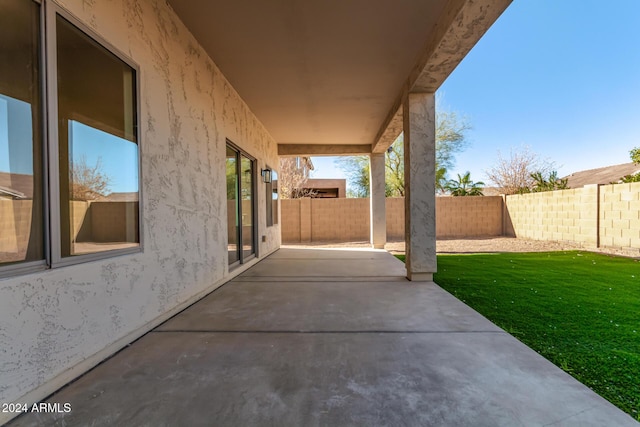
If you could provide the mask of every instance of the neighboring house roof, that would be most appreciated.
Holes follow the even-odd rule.
[[[0,186],[3,194],[7,194],[13,197],[31,199],[33,195],[33,175],[11,173],[7,172],[0,172]]]
[[[640,166],[633,163],[627,163],[616,165],[575,172],[565,177],[568,179],[568,188],[579,188],[591,184],[607,184],[619,182],[622,177],[640,172]]]
[[[138,192],[116,192],[112,193],[100,200],[106,201],[117,202],[127,202],[138,201]]]
[[[484,196],[498,196],[502,194],[503,194],[498,187],[483,187],[482,190]]]
[[[9,188],[4,187],[0,185],[0,196],[4,197],[8,197],[12,199],[25,199],[26,197],[24,193],[18,192]]]
[[[342,198],[346,197],[346,179],[324,179],[312,178],[314,179],[309,179],[304,183],[304,187],[307,189],[313,190],[318,198],[324,197],[327,198]]]

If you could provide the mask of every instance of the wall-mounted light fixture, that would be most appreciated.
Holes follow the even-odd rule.
[[[261,173],[263,182],[266,183],[271,183],[272,181],[272,170],[270,169],[262,169]]]

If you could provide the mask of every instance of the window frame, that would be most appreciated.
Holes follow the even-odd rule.
[[[30,0],[40,5],[39,16],[40,33],[39,38],[39,88],[41,101],[39,111],[41,118],[41,139],[33,143],[42,146],[42,177],[44,260],[19,262],[0,266],[0,278],[4,278],[99,260],[144,252],[143,187],[142,157],[144,153],[140,126],[141,114],[141,70],[138,64],[54,0]],[[134,128],[137,148],[138,193],[138,236],[139,244],[135,247],[119,249],[113,249],[97,252],[63,257],[61,253],[62,245],[61,226],[59,146],[58,135],[57,37],[56,30],[56,19],[58,15],[74,26],[87,37],[134,70],[135,99],[132,111],[137,116]]]
[[[277,171],[272,168],[267,164],[265,164],[265,168],[271,171],[271,181],[265,184],[265,195],[266,199],[265,203],[266,211],[266,224],[267,228],[275,226],[279,224],[278,217],[278,210],[273,208],[273,203],[274,201],[273,196],[274,192],[273,179],[273,175],[275,172],[277,177]],[[274,200],[277,202],[278,199]]]
[[[230,140],[226,138],[225,150],[227,146],[236,152],[236,173],[239,196],[235,203],[239,203],[238,210],[239,231],[237,236],[238,244],[238,260],[227,264],[230,271],[244,264],[250,260],[259,257],[259,248],[258,239],[259,233],[258,214],[259,206],[258,202],[259,196],[257,190],[257,178],[258,162],[256,158],[248,153]],[[241,160],[242,156],[250,160],[252,167],[252,186],[251,190],[252,198],[251,202],[252,210],[252,234],[253,252],[245,257],[242,245],[243,234],[242,233],[242,200],[241,195],[242,191],[241,172]],[[227,247],[228,245],[228,235],[229,231],[227,229]]]
[[[47,103],[46,84],[46,31],[44,26],[46,13],[43,0],[31,0],[35,3],[39,5],[39,44],[38,48],[39,70],[39,80],[40,102],[38,113],[40,116],[40,133],[41,137],[39,141],[33,141],[34,145],[39,144],[42,152],[41,156],[42,178],[41,186],[42,190],[43,252],[44,250],[43,259],[34,261],[20,261],[4,265],[0,265],[0,279],[46,270],[50,268],[49,256],[50,250],[50,220],[48,198],[49,190],[47,182],[48,176],[48,158],[46,140],[47,142],[47,122],[46,107]]]
[[[47,85],[47,100],[46,104],[48,121],[48,141],[49,191],[49,221],[51,230],[50,243],[50,264],[52,268],[88,262],[117,256],[143,252],[144,247],[143,236],[142,176],[141,163],[142,153],[140,129],[140,67],[122,52],[54,1],[50,0],[45,6],[46,20],[45,27],[47,43],[45,47],[47,59],[46,65]],[[135,110],[136,118],[135,131],[138,156],[138,229],[139,246],[131,248],[114,249],[91,253],[63,257],[61,252],[62,248],[60,190],[60,176],[58,128],[58,103],[57,40],[56,23],[57,15],[66,20],[89,38],[130,67],[135,71]]]

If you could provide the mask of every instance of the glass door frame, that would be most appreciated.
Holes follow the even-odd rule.
[[[257,162],[256,158],[247,153],[231,141],[227,139],[225,149],[229,148],[235,152],[236,156],[236,189],[237,193],[236,204],[236,221],[237,225],[236,236],[236,242],[237,260],[228,264],[230,268],[234,268],[258,256],[258,219],[257,168]],[[251,253],[245,257],[243,246],[243,237],[242,215],[243,217],[242,204],[242,157],[248,159],[251,163],[251,198],[250,202],[251,210],[251,238],[252,244]],[[229,236],[229,230],[227,230],[227,236]],[[227,245],[227,255],[228,253],[228,243]]]

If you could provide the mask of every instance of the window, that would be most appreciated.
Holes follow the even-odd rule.
[[[139,244],[138,225],[138,155],[136,130],[135,69],[94,41],[60,15],[56,15],[57,57],[59,191],[60,203],[61,257],[68,257],[114,249],[135,247]]]
[[[255,160],[228,141],[226,151],[227,212],[228,216],[228,260],[229,264],[243,263],[251,257],[255,256],[256,239],[255,202],[254,192],[255,182]]]
[[[277,178],[277,172],[273,170],[267,165],[267,169],[271,171],[271,178],[270,182],[266,183],[266,192],[265,196],[266,206],[266,222],[267,226],[272,226],[278,223],[278,201]]]
[[[0,266],[17,263],[34,262],[44,263],[45,256],[44,241],[42,137],[40,80],[41,76],[40,51],[40,6],[32,1],[14,0],[3,3],[3,10],[0,16]]]
[[[0,23],[0,276],[37,267],[54,267],[113,254],[140,250],[139,166],[137,88],[137,67],[82,30],[72,17],[52,2],[4,0]],[[48,94],[46,105],[41,102],[44,91]],[[41,39],[48,40],[45,52]],[[46,19],[47,31],[42,30]]]
[[[278,188],[277,184],[278,180],[278,173],[274,170],[272,171],[271,196],[271,200],[273,224],[278,224],[279,222],[278,197],[279,199],[278,192]]]

